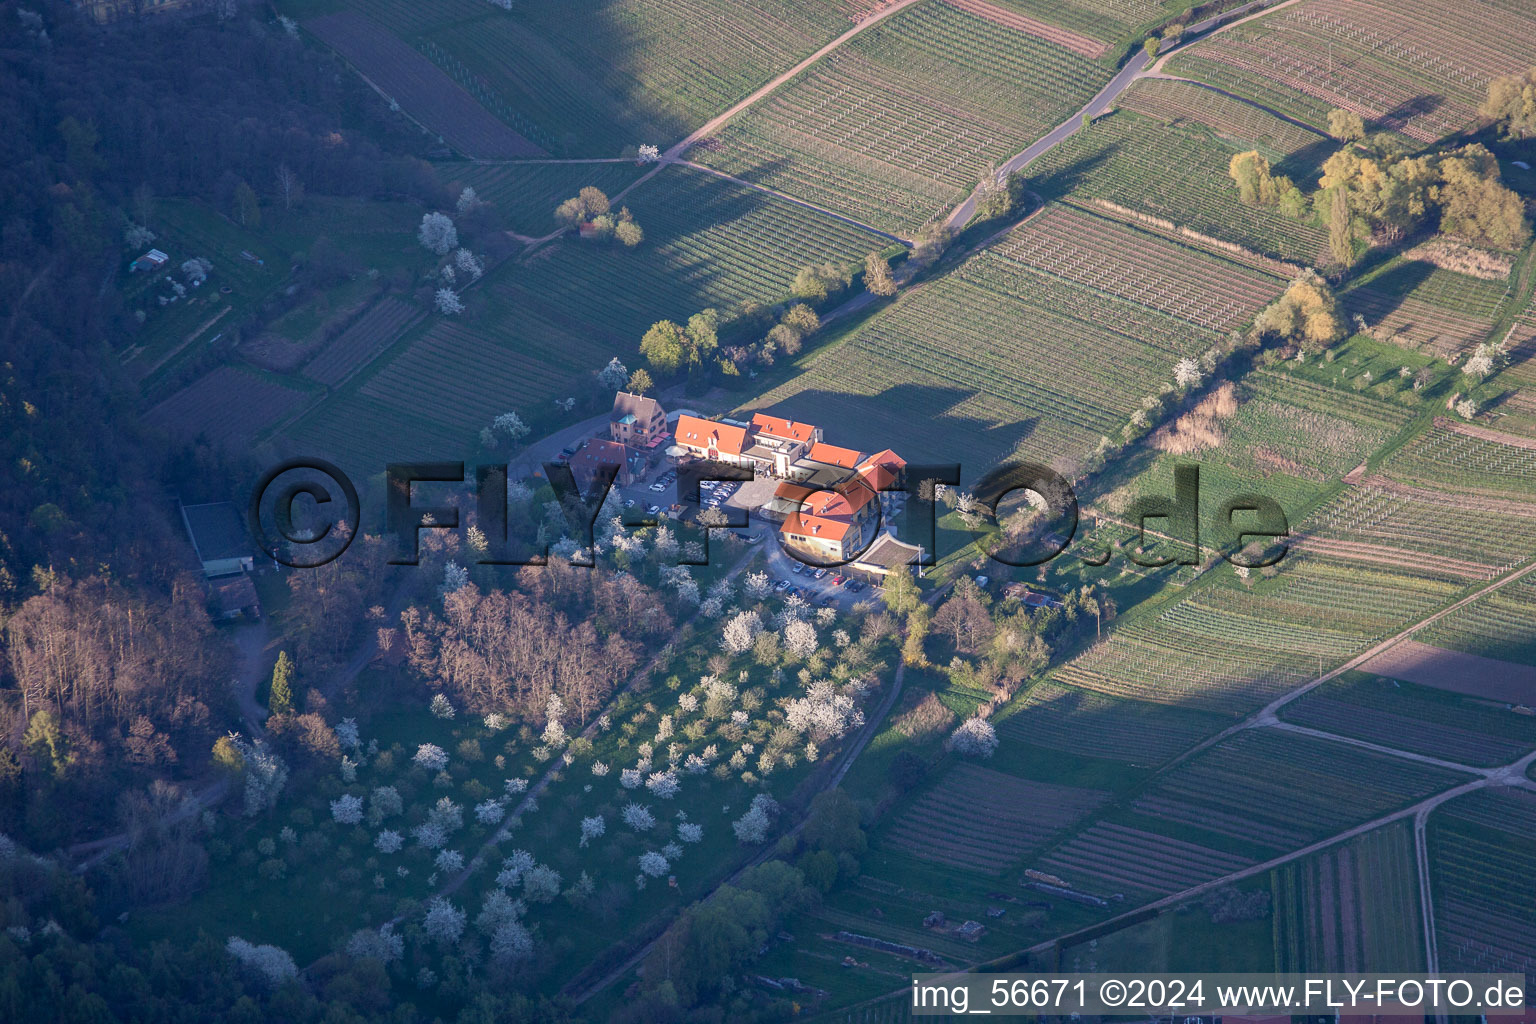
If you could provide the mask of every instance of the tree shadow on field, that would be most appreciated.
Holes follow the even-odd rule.
[[[1314,190],[1321,175],[1321,165],[1344,145],[1333,138],[1318,137],[1312,142],[1288,155],[1272,168],[1274,174],[1288,176],[1302,191],[1309,192]]]
[[[1398,311],[1406,298],[1434,272],[1434,266],[1419,260],[1406,260],[1375,277],[1365,286],[1345,292],[1342,297],[1350,315],[1358,314],[1375,323]],[[1399,332],[1410,331],[1419,326],[1410,320],[1396,326]]]
[[[1378,126],[1398,129],[1398,126],[1405,126],[1415,118],[1435,112],[1446,103],[1446,98],[1438,94],[1423,94],[1404,101],[1374,120]]]
[[[962,388],[936,385],[898,384],[872,395],[812,387],[771,403],[758,403],[746,411],[770,408],[775,415],[817,424],[824,430],[827,442],[869,453],[891,448],[910,463],[960,464],[962,483],[971,484],[1010,456],[1034,434],[1041,418],[1031,415],[996,424],[954,411],[963,403],[976,397],[976,392]]]
[[[1094,173],[1110,161],[1122,149],[1119,143],[1111,142],[1096,150],[1078,157],[1064,166],[1036,175],[1027,168],[1023,171],[1029,188],[1048,201],[1058,199],[1074,191]]]

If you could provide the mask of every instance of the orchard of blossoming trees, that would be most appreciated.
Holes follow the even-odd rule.
[[[289,958],[301,966],[334,951],[375,962],[390,976],[424,989],[450,985],[467,961],[528,990],[557,986],[614,940],[616,922],[668,920],[781,834],[803,814],[817,786],[795,793],[810,777],[826,778],[834,755],[864,726],[866,705],[886,684],[898,653],[889,617],[866,606],[849,616],[768,595],[755,564],[738,573],[712,571],[693,579],[698,618],[682,644],[648,648],[645,637],[598,630],[604,614],[621,614],[628,584],[610,574],[554,570],[545,582],[505,593],[465,579],[391,626],[412,652],[400,675],[401,708],[340,719],[332,728],[336,750],[320,762],[272,739],[231,738],[229,763],[244,778],[242,817],[212,818],[212,894],[256,894],[273,907],[229,940],[253,976],[278,978]],[[624,559],[631,573],[664,579],[650,552],[683,542],[651,530],[603,553]],[[689,588],[675,585],[666,604],[687,614]],[[660,652],[649,671],[632,678],[634,667]]]

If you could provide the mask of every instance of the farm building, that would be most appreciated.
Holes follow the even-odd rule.
[[[612,467],[617,470],[616,483],[621,486],[627,486],[634,482],[638,463],[644,458],[617,441],[601,440],[592,440],[570,457],[569,464],[579,489],[585,493],[600,467]]]
[[[650,448],[666,433],[666,412],[655,399],[619,390],[616,394],[610,417],[610,431],[612,440],[638,448]]]
[[[252,579],[243,573],[209,580],[210,610],[216,620],[233,620],[243,616],[259,619],[261,612],[259,598]]]
[[[159,249],[152,249],[134,259],[130,265],[130,272],[147,271],[155,271],[165,266],[169,259],[168,255]]]
[[[229,501],[180,507],[182,518],[205,576],[210,579],[251,571],[254,565],[255,549],[245,524],[234,504]]]
[[[844,561],[863,550],[873,538],[880,525],[878,494],[866,484],[861,476],[854,475],[844,483],[797,497],[795,512],[791,512],[780,527],[781,538],[785,546],[820,560]],[[790,484],[781,486],[780,491],[791,488],[798,492],[806,489]]]
[[[748,444],[748,429],[744,426],[734,424],[724,421],[714,421],[684,414],[679,418],[675,431],[675,444],[696,457],[740,465],[751,464],[745,455]]]

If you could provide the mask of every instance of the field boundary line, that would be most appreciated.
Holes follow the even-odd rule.
[[[1420,630],[1485,596],[1536,571],[1536,561],[1531,561],[1523,567],[1514,570],[1421,619],[1398,633],[1381,641],[1335,668],[1280,696],[1239,722],[1205,740],[1160,766],[1156,773],[1160,775],[1238,733],[1251,728],[1278,724],[1278,710],[1314,689],[1358,667],[1407,639]]]
[[[612,198],[613,203],[620,201],[630,192],[655,176],[664,166],[679,161],[682,155],[696,142],[723,127],[737,116],[856,36],[898,12],[924,0],[898,0],[889,6],[875,12],[818,49],[790,68],[774,77],[719,114],[711,118],[663,152],[656,166]]]
[[[767,194],[837,220],[850,226],[858,228],[909,247],[913,245],[913,240],[905,239],[826,208],[758,183],[747,180],[690,160],[680,159],[674,162],[678,166],[691,168]]]

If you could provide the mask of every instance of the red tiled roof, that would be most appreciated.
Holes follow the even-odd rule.
[[[790,514],[781,527],[781,533],[814,539],[840,541],[844,538],[850,528],[851,524],[845,521],[813,515],[803,515],[799,512]]]
[[[852,469],[858,464],[861,452],[821,442],[817,442],[809,449],[807,456],[810,460],[837,466],[843,468]]]
[[[871,464],[867,462],[859,467],[858,474],[868,485],[874,491],[882,491],[892,489],[896,482],[896,474],[884,464]]]
[[[889,448],[868,457],[864,461],[864,465],[875,465],[893,467],[898,470],[906,467],[907,462]]]
[[[622,443],[609,440],[592,440],[587,446],[570,457],[570,464],[623,466],[627,455],[626,448]]]
[[[758,432],[776,438],[801,442],[809,442],[816,428],[812,425],[758,413],[753,415],[751,422],[754,429]]]
[[[746,447],[747,432],[744,428],[691,416],[684,415],[679,417],[675,432],[675,440],[677,444],[698,449],[707,449],[712,437],[718,452],[740,456]]]

